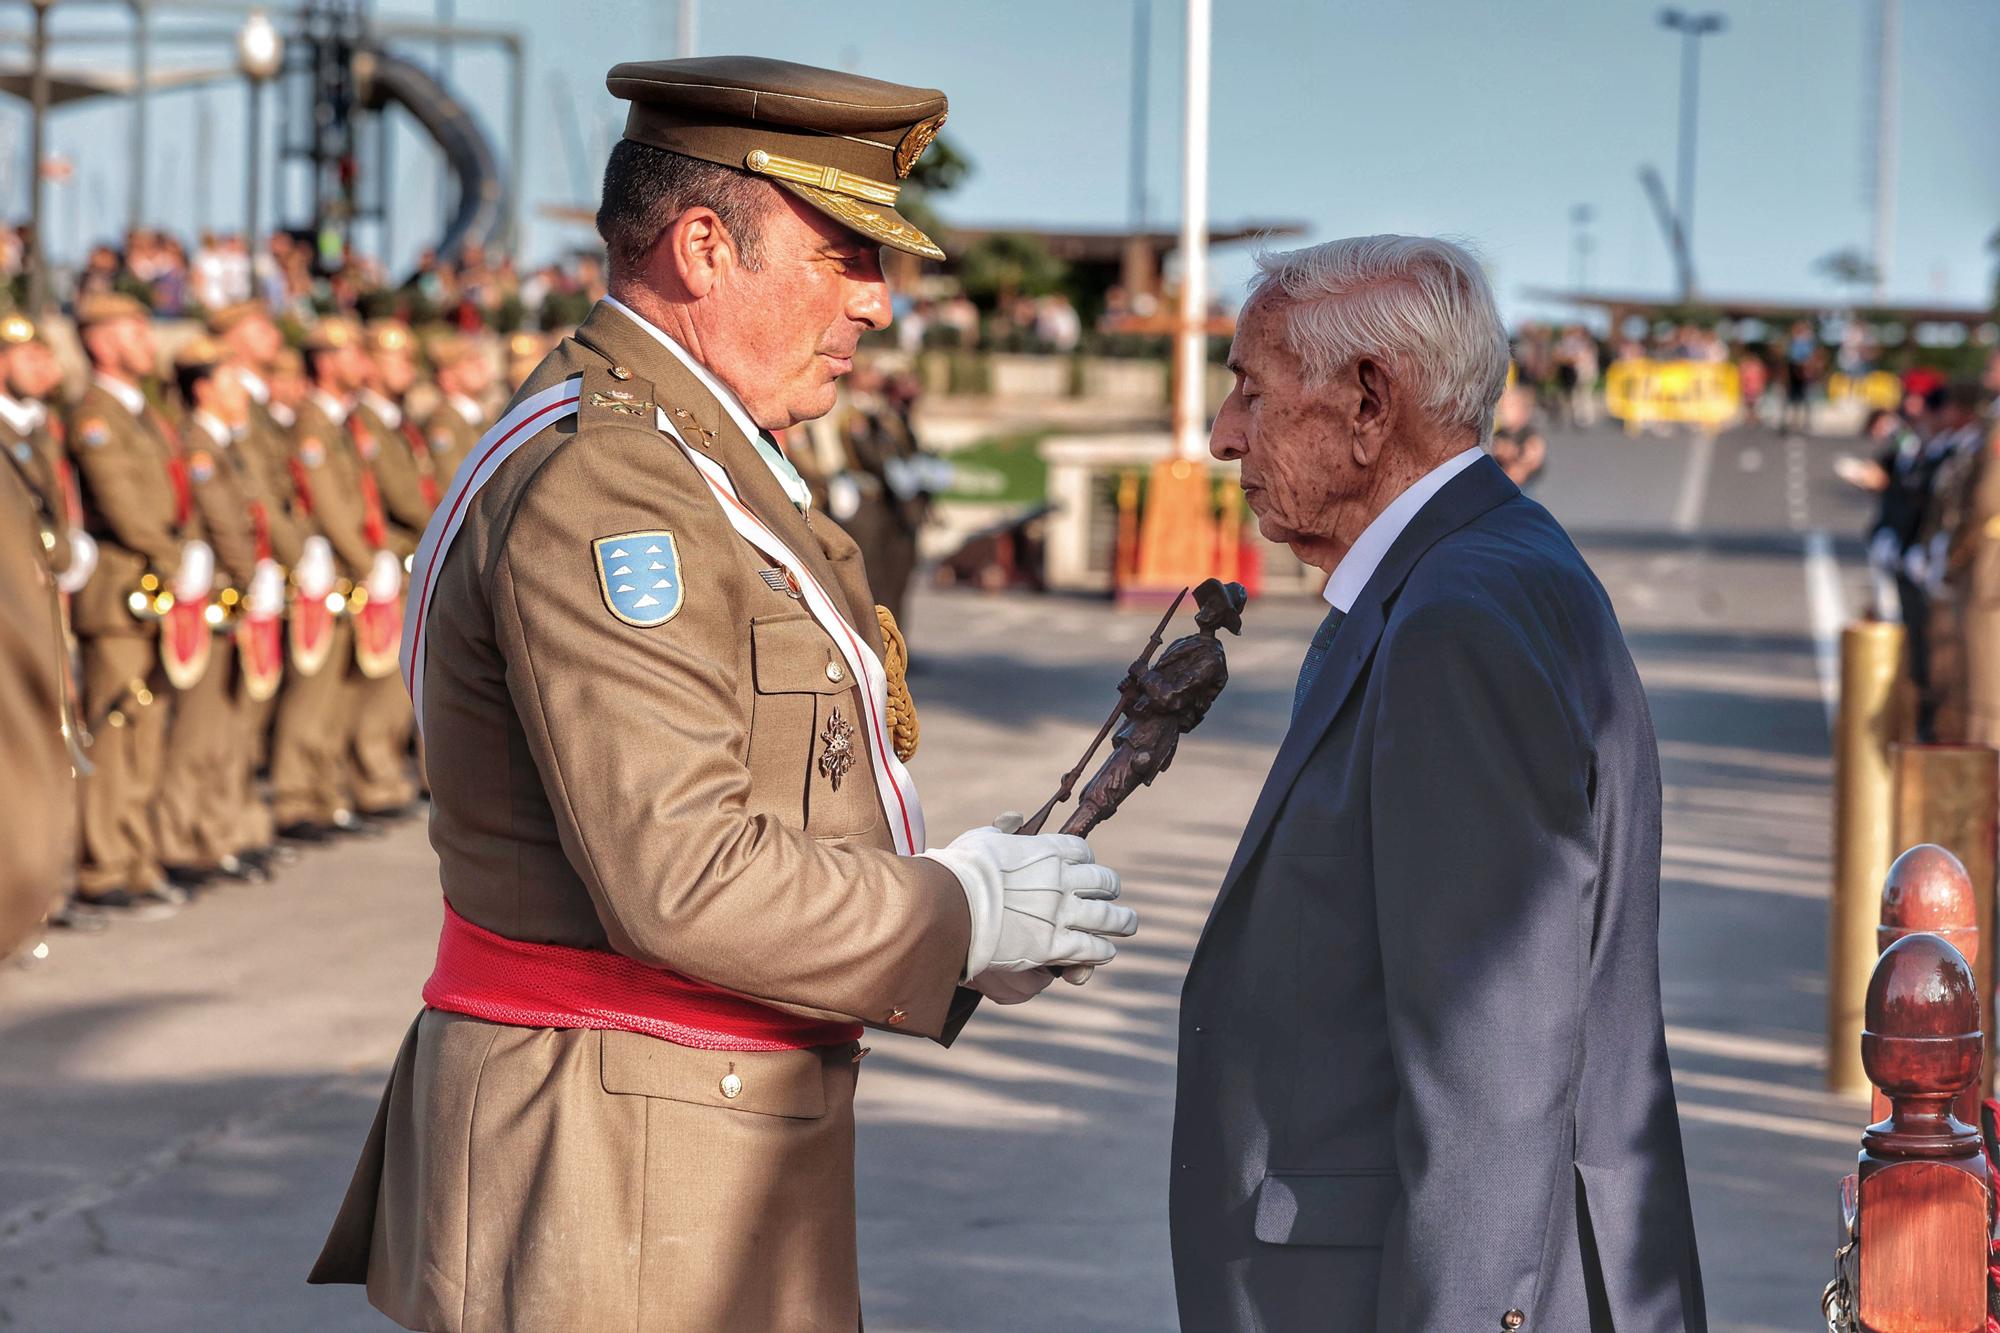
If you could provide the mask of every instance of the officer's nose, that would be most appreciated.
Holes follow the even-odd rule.
[[[878,268],[871,277],[850,279],[850,288],[846,311],[849,318],[874,330],[886,328],[892,320],[892,307],[889,285]]]

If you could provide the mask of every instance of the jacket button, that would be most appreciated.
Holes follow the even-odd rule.
[[[1510,1333],[1514,1333],[1524,1325],[1525,1319],[1523,1312],[1518,1309],[1510,1309],[1502,1316],[1501,1323],[1503,1329]]]
[[[723,1098],[732,1100],[738,1097],[743,1089],[742,1079],[734,1073],[729,1073],[722,1078],[719,1089]]]
[[[614,379],[624,381],[632,379],[632,372],[623,365],[613,365],[610,369],[610,373]]]
[[[826,677],[831,682],[837,683],[842,680],[844,673],[842,667],[836,662],[829,662],[825,670]]]

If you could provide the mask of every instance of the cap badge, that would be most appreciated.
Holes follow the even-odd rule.
[[[835,706],[820,737],[824,747],[817,764],[819,772],[830,780],[832,788],[837,791],[853,763],[853,727]]]
[[[896,148],[894,158],[895,171],[899,178],[908,178],[924,152],[937,136],[947,118],[947,113],[941,113],[917,124],[908,131]]]
[[[670,621],[681,609],[683,598],[676,543],[670,531],[648,530],[597,538],[592,545],[604,603],[616,619],[635,628],[653,628]]]

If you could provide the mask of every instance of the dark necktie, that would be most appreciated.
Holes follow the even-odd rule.
[[[1336,633],[1347,613],[1336,607],[1330,607],[1328,614],[1315,632],[1304,658],[1296,686],[1292,713],[1295,718],[1319,675]]]

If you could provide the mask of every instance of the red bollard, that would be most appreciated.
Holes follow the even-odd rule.
[[[1980,946],[1976,897],[1967,869],[1949,850],[1928,842],[1910,847],[1895,860],[1884,881],[1877,950],[1884,950],[1907,935],[1920,932],[1938,935],[1953,945],[1976,972]],[[1976,1079],[1960,1095],[1953,1111],[1961,1120],[1976,1126],[1979,1122],[1980,1090]],[[1878,1087],[1872,1095],[1871,1119],[1878,1122],[1889,1116],[1889,1104]]]
[[[1895,941],[1879,958],[1868,988],[1861,1056],[1869,1077],[1890,1101],[1889,1116],[1866,1130],[1858,1163],[1855,1238],[1858,1266],[1855,1293],[1861,1327],[1871,1333],[1983,1333],[1986,1321],[1989,1179],[1978,1131],[1952,1113],[1956,1094],[1977,1079],[1983,1054],[1979,998],[1971,969],[1957,950],[1940,936],[1920,932]]]

